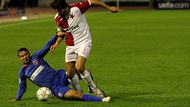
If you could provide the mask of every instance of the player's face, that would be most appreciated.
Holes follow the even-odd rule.
[[[68,19],[70,11],[69,7],[68,7],[64,9],[59,9],[58,11],[60,16],[63,18]]]
[[[30,56],[29,52],[25,51],[21,51],[18,56],[19,56],[19,58],[23,63],[24,64],[28,64],[30,60]]]

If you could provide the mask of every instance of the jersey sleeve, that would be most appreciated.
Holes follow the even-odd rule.
[[[57,37],[55,34],[45,45],[41,50],[37,51],[34,55],[36,55],[38,57],[43,58],[49,51],[51,46],[56,42],[57,38]]]
[[[27,85],[26,82],[27,79],[24,75],[24,71],[25,70],[21,69],[19,71],[19,85],[17,94],[16,99],[16,100],[20,100],[24,94],[26,90]]]
[[[57,14],[56,14],[54,19],[57,27],[57,31],[62,31],[64,27],[65,28],[68,28],[69,26],[67,20],[63,19],[62,17]]]
[[[60,24],[62,20],[62,18],[57,14],[59,13],[57,13],[54,18],[56,26],[57,26],[57,31],[61,31],[63,29],[61,25],[60,27]]]
[[[87,11],[90,7],[91,6],[91,2],[89,0],[85,0],[85,1],[77,3],[71,5],[71,7],[78,7],[80,10],[81,14],[82,14]]]

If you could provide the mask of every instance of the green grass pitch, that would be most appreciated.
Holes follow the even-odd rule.
[[[22,101],[16,102],[9,102],[10,100],[15,98],[18,86],[18,79],[17,75],[21,64],[16,55],[17,48],[24,46],[29,48],[32,53],[41,48],[49,38],[53,35],[56,30],[53,18],[53,16],[51,17],[41,19],[2,24],[0,26],[0,80],[0,107],[61,107],[141,107],[190,107],[190,50],[190,11],[186,10],[165,10],[161,11],[157,10],[129,10],[117,14],[113,14],[103,11],[104,12],[86,13],[86,15],[92,35],[93,41],[93,47],[86,66],[92,71],[96,82],[107,94],[113,98],[113,101],[109,103],[89,102],[77,101],[67,101],[58,99],[54,97],[50,98],[47,102],[41,102],[36,99],[36,91],[39,88],[28,81],[28,87]],[[49,53],[45,58],[50,64],[55,69],[65,68],[64,58],[65,46],[63,42],[57,49],[55,54]],[[85,92],[88,92],[85,84],[81,81],[82,86]]]

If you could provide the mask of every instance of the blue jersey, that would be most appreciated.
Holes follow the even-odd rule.
[[[55,34],[47,43],[43,48],[32,55],[30,59],[30,64],[28,65],[24,65],[19,71],[19,86],[17,95],[16,99],[20,99],[24,94],[26,90],[26,82],[27,78],[33,82],[35,84],[41,87],[43,86],[46,87],[50,88],[52,91],[56,86],[61,84],[62,86],[67,85],[69,84],[68,79],[64,70],[56,70],[52,69],[48,63],[42,58],[48,53],[50,48],[55,42],[57,38],[57,37]],[[60,77],[61,79],[63,81],[60,81]]]

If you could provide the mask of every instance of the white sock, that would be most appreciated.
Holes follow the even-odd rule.
[[[86,68],[83,73],[80,74],[82,79],[86,82],[85,83],[89,85],[93,90],[96,89],[96,86],[91,77],[89,71],[88,72]]]
[[[79,78],[76,73],[70,80],[70,78],[68,79],[74,89],[80,92],[83,92],[79,84]]]

